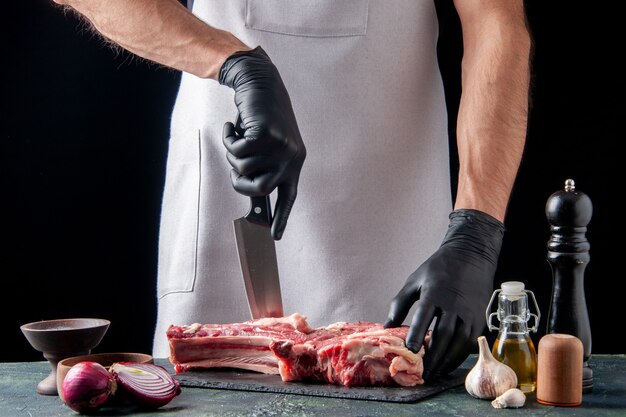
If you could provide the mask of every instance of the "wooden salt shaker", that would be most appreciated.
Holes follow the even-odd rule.
[[[580,339],[572,335],[553,333],[544,336],[539,340],[537,358],[538,362],[536,399],[539,403],[556,406],[579,406],[582,402],[583,356],[583,344]]]

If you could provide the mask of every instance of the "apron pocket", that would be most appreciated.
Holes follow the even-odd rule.
[[[245,21],[246,28],[256,30],[296,36],[315,37],[331,37],[362,36],[366,34],[367,26],[369,0],[246,0]]]
[[[159,243],[159,260],[157,295],[159,299],[171,293],[189,292],[193,291],[197,273],[197,249],[198,243],[200,172],[200,136],[197,142],[186,149],[187,157],[179,159],[175,151],[168,158],[168,163],[164,197],[163,199]],[[197,146],[197,151],[192,148]]]

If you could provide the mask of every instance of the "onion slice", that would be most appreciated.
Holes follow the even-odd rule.
[[[171,376],[167,370],[163,367],[158,365],[148,363],[118,362],[112,365],[109,370],[114,377],[120,387],[129,394],[130,399],[138,405],[148,408],[158,408],[168,403],[182,392],[179,382]]]

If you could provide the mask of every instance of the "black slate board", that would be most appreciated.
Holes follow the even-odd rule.
[[[234,390],[303,395],[350,399],[392,402],[415,402],[443,391],[463,384],[469,369],[460,368],[437,381],[414,387],[348,387],[319,383],[283,382],[279,375],[268,375],[254,372],[220,369],[200,371],[188,371],[175,376],[182,386]]]

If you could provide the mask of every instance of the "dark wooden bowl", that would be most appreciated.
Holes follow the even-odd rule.
[[[50,374],[37,385],[37,392],[44,395],[57,395],[56,375],[58,362],[65,358],[88,354],[99,344],[109,328],[110,320],[95,318],[69,318],[67,319],[45,320],[24,324],[20,328],[27,340],[35,350],[42,352],[44,357],[49,361],[52,369]]]

